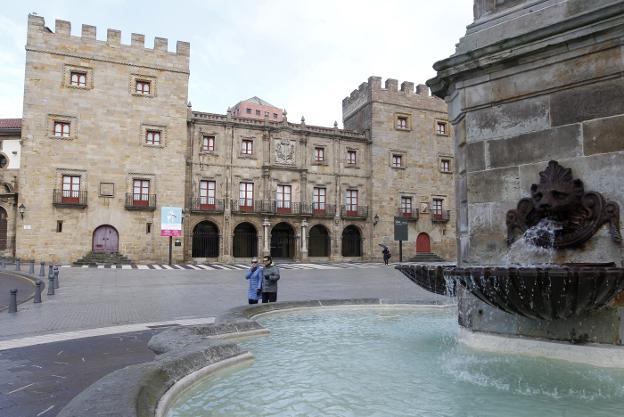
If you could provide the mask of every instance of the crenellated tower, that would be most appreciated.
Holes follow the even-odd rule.
[[[20,176],[19,203],[24,205],[25,213],[17,227],[17,257],[71,261],[87,254],[89,250],[121,253],[131,258],[163,261],[167,256],[167,241],[160,237],[160,207],[165,206],[184,207],[184,184],[187,129],[187,100],[190,46],[187,42],[177,42],[175,52],[168,51],[168,39],[156,37],[152,48],[146,48],[144,35],[132,34],[130,45],[122,44],[120,30],[108,29],[105,41],[97,40],[95,26],[83,25],[80,37],[71,35],[71,22],[56,19],[54,32],[46,26],[43,17],[28,15],[28,26],[22,137],[22,167],[29,175]],[[181,249],[173,257],[181,256]]]
[[[409,227],[409,241],[404,243],[404,259],[432,252],[447,259],[455,259],[454,177],[454,158],[446,103],[441,99],[431,96],[427,85],[404,81],[400,85],[397,79],[387,79],[383,85],[381,77],[372,76],[342,101],[344,128],[367,133],[371,142],[370,163],[371,169],[370,202],[372,222],[377,215],[379,220],[373,228],[370,243],[373,247],[382,242],[394,248],[392,252],[398,259],[398,248],[393,236],[393,222],[395,215],[407,218]]]

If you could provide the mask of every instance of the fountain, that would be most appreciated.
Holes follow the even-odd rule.
[[[541,355],[581,361],[589,360],[591,349],[600,347],[601,366],[624,366],[624,278],[619,207],[624,201],[620,180],[624,174],[624,141],[620,138],[624,127],[622,38],[618,35],[624,28],[624,1],[474,0],[475,21],[468,26],[453,55],[433,65],[438,75],[427,83],[434,94],[447,100],[456,148],[458,258],[457,267],[403,265],[398,267],[408,278],[432,292],[457,296],[461,340],[476,347],[498,351],[524,345],[524,354],[539,350]],[[567,357],[573,343],[586,352]]]

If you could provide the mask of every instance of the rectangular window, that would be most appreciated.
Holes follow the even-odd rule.
[[[151,232],[152,227],[152,223],[148,222],[147,224],[146,222],[146,234],[150,234]]]
[[[151,85],[150,81],[142,80],[136,80],[135,88],[135,92],[138,94],[149,95],[151,91]]]
[[[54,121],[54,130],[53,135],[56,137],[69,137],[70,135],[70,124],[71,123],[67,122]]]
[[[62,202],[70,204],[75,203],[79,203],[80,199],[80,176],[62,175]]]
[[[83,72],[72,71],[70,74],[70,84],[71,86],[80,87],[86,87],[86,80],[87,74]]]
[[[277,113],[273,113],[273,118],[276,119],[277,119],[278,115]]]
[[[286,213],[291,212],[291,185],[278,185],[276,195],[276,207],[278,213]]]
[[[200,183],[200,209],[210,209],[215,207],[216,183],[215,181],[202,180]]]
[[[322,147],[315,147],[314,150],[314,160],[317,162],[322,162],[325,160],[324,153],[324,148]]]
[[[260,110],[256,110],[255,112],[256,116],[260,116],[261,115],[261,111]]]
[[[145,143],[151,145],[160,145],[161,141],[161,132],[157,130],[146,130]]]
[[[326,209],[326,188],[322,187],[313,187],[313,211],[316,213],[324,213]]]
[[[404,116],[397,116],[397,117],[396,121],[397,125],[396,127],[399,129],[407,129],[409,128],[408,123],[408,117]]]
[[[241,182],[239,190],[239,206],[242,211],[253,211],[254,193],[254,184],[250,182]]]
[[[350,165],[356,165],[357,163],[357,154],[355,150],[348,150],[347,153],[347,163]]]
[[[135,179],[133,182],[133,206],[149,206],[149,202],[150,182],[149,180],[145,180]]]
[[[250,108],[246,108],[246,114],[250,114],[252,113],[252,109]]]
[[[437,121],[436,124],[436,134],[441,135],[448,135],[447,123],[445,122]]]
[[[56,232],[59,233],[61,233],[63,229],[63,221],[61,220],[57,220]]]
[[[345,208],[348,215],[357,215],[358,209],[358,190],[347,190],[345,197]]]
[[[447,172],[445,173],[451,172],[450,165],[450,160],[446,159],[441,159],[440,164],[440,170],[443,172]]]
[[[202,142],[202,146],[201,148],[202,152],[213,152],[215,149],[215,137],[213,136],[203,136]]]
[[[442,216],[443,212],[443,200],[441,199],[434,198],[432,203],[432,207],[431,211],[434,216]]]
[[[401,214],[405,217],[412,217],[413,213],[412,208],[412,198],[410,197],[403,197],[402,195],[401,200],[401,207],[400,205]]]
[[[241,143],[241,153],[247,155],[252,155],[253,153],[253,140],[245,139],[243,139]]]
[[[398,154],[393,154],[392,157],[392,167],[399,168],[403,166],[402,163],[402,155]]]

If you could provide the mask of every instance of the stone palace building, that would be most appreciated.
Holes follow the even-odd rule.
[[[256,97],[238,103],[224,115],[194,111],[188,100],[190,44],[178,41],[174,52],[169,52],[167,39],[155,38],[153,48],[146,48],[144,35],[132,34],[130,45],[121,44],[121,32],[108,28],[106,41],[96,40],[96,27],[83,25],[81,36],[72,36],[70,22],[57,20],[54,31],[45,26],[44,18],[29,14],[22,126],[0,124],[3,189],[0,193],[0,248],[8,256],[68,263],[103,253],[120,254],[135,262],[167,262],[169,238],[160,236],[160,211],[162,207],[183,207],[183,236],[174,240],[173,262],[240,261],[267,253],[279,258],[310,261],[380,260],[382,243],[389,246],[394,258],[398,260],[398,245],[393,235],[394,217],[408,219],[409,237],[403,244],[404,259],[432,252],[447,259],[455,259],[454,162],[450,126],[444,101],[430,95],[428,87],[371,77],[343,100],[343,128],[313,126],[289,122],[286,112]]]

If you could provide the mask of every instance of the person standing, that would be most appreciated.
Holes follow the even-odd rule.
[[[389,264],[389,260],[391,256],[391,254],[388,248],[386,247],[385,246],[382,252],[383,256],[384,264],[387,265]]]
[[[262,297],[262,282],[263,276],[262,267],[258,264],[258,260],[254,257],[251,261],[251,265],[250,269],[246,272],[246,278],[249,282],[248,289],[248,304],[257,304],[259,299]]]
[[[271,256],[266,256],[263,258],[264,266],[263,270],[262,289],[262,303],[275,302],[277,301],[277,291],[278,289],[277,282],[280,278],[279,270],[277,266],[273,264]]]

